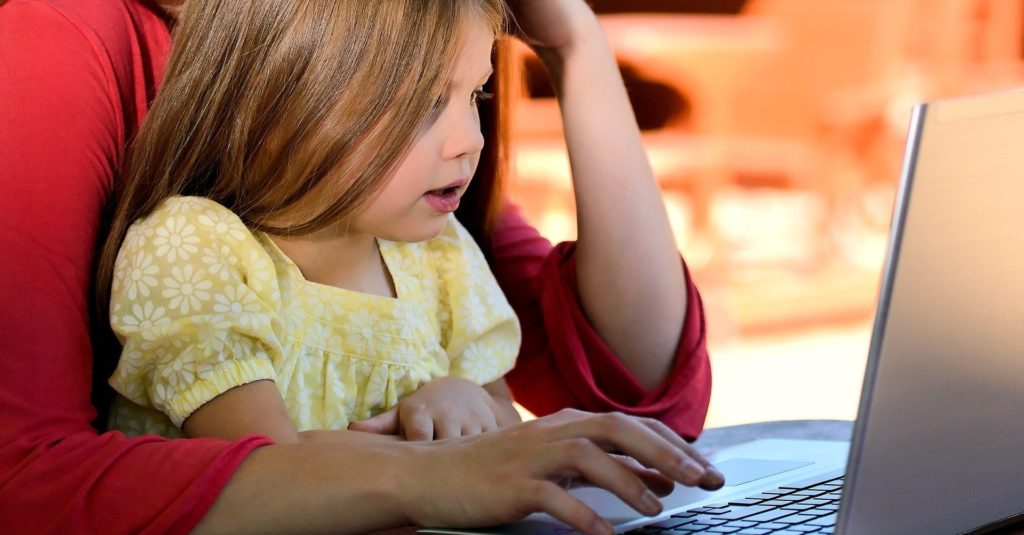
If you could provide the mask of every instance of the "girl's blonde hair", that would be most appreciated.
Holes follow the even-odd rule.
[[[162,200],[178,194],[208,197],[237,213],[250,228],[276,234],[301,235],[320,230],[344,218],[368,200],[386,182],[445,89],[467,25],[472,20],[484,20],[499,36],[506,20],[504,0],[251,0],[205,0],[188,2],[174,33],[174,45],[162,86],[128,154],[106,241],[98,259],[97,297],[104,312],[108,305],[114,262],[130,223],[151,213]],[[279,227],[271,218],[289,212],[302,218],[295,223]],[[333,203],[310,212],[310,197],[336,199]]]

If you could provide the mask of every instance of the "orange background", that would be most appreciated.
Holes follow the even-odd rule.
[[[1024,78],[1024,0],[784,0],[704,1],[592,1],[613,44],[681,250],[706,300],[714,380],[709,427],[764,420],[855,417],[889,222],[911,106],[923,100],[1020,87]],[[519,46],[516,56],[525,73],[513,110],[513,179],[510,190],[540,231],[554,241],[575,238],[574,203],[557,105],[537,60],[528,49]]]

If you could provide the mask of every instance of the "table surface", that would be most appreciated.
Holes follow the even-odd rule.
[[[699,451],[708,454],[720,449],[761,438],[784,439],[833,440],[850,440],[853,421],[841,420],[799,420],[797,421],[780,421],[764,422],[717,428],[706,429],[694,444]]]

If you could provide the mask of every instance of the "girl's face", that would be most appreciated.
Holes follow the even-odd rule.
[[[349,232],[363,233],[391,241],[416,242],[436,237],[444,230],[448,215],[455,210],[476,169],[484,142],[480,129],[477,99],[482,95],[482,87],[492,72],[490,57],[495,37],[487,24],[479,20],[470,22],[447,89],[433,113],[422,126],[405,158],[379,193],[350,220]]]

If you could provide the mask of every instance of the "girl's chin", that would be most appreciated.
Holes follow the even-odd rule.
[[[439,236],[445,229],[448,222],[448,214],[440,214],[435,217],[402,224],[400,228],[396,228],[388,229],[390,232],[382,233],[376,237],[395,242],[413,243],[425,241],[433,239]]]

